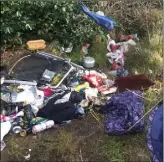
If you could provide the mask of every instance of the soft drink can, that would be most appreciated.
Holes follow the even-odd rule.
[[[36,125],[35,124],[32,128],[33,135],[34,134],[38,133],[44,130],[46,130],[50,128],[54,127],[55,124],[53,120],[49,120],[49,121],[44,122],[40,124]]]

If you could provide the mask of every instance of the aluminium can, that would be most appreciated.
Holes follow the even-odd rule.
[[[49,121],[44,122],[37,125],[34,125],[32,128],[33,135],[34,134],[36,134],[43,131],[48,129],[54,127],[55,124],[53,120],[49,120]]]

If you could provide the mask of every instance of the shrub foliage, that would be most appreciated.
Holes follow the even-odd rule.
[[[90,19],[80,10],[80,5],[75,1],[70,1],[72,0],[66,1],[55,0],[53,1],[5,1],[1,2],[1,43],[3,45],[10,45],[10,46],[23,44],[26,41],[30,39],[38,39],[42,38],[49,42],[54,39],[56,39],[63,44],[67,44],[71,42],[75,45],[80,43],[83,41],[88,39],[95,33],[103,32],[101,28],[97,25]]]
[[[89,39],[96,34],[104,34],[105,31],[89,18],[80,10],[80,6],[77,0],[53,0],[51,1],[1,1],[1,45],[4,47],[10,47],[14,45],[20,45],[24,44],[27,40],[34,39],[45,39],[48,43],[55,39],[59,41],[62,44],[67,44],[71,42],[76,46]],[[95,1],[86,1],[88,7],[92,10],[96,11],[100,10],[104,11],[106,15],[111,16],[117,23],[119,27],[115,30],[124,33],[130,34],[135,32],[142,36],[150,35],[152,32],[161,31],[162,23],[162,0],[125,0],[121,1],[117,0],[103,1],[93,0]]]

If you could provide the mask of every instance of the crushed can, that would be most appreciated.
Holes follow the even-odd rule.
[[[55,124],[53,120],[49,120],[47,121],[33,126],[32,129],[33,134],[36,134],[43,131],[53,127],[55,126]]]

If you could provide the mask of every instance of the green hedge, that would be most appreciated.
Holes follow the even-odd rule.
[[[77,45],[84,41],[88,39],[94,34],[103,32],[103,30],[84,14],[82,12],[79,7],[80,7],[75,0],[74,1],[68,0],[70,1],[64,1],[56,0],[54,1],[5,1],[1,2],[1,45],[6,47],[10,47],[14,45],[20,45],[24,44],[27,40],[36,39],[43,39],[49,42],[55,39],[59,41],[59,42],[63,44],[67,44],[71,42],[75,45]]]
[[[93,35],[98,34],[104,34],[106,31],[89,18],[80,10],[80,6],[77,2],[77,0],[56,0],[52,1],[5,1],[1,2],[1,44],[4,48],[23,44],[27,41],[33,39],[43,39],[50,43],[53,40],[58,40],[62,44],[68,45],[71,41],[74,45],[74,46],[79,45],[84,41],[88,41]],[[160,34],[162,27],[162,5],[161,0],[137,0],[139,1],[131,0],[125,0],[121,1],[117,0],[103,1],[95,1],[87,1],[87,5],[90,9],[95,11],[100,10],[104,11],[106,15],[110,16],[117,22],[118,28],[114,31],[118,36],[121,32],[123,34],[138,33],[140,37],[145,37],[149,36],[150,39],[152,33],[156,33]],[[101,5],[102,2],[106,2],[107,4]]]

